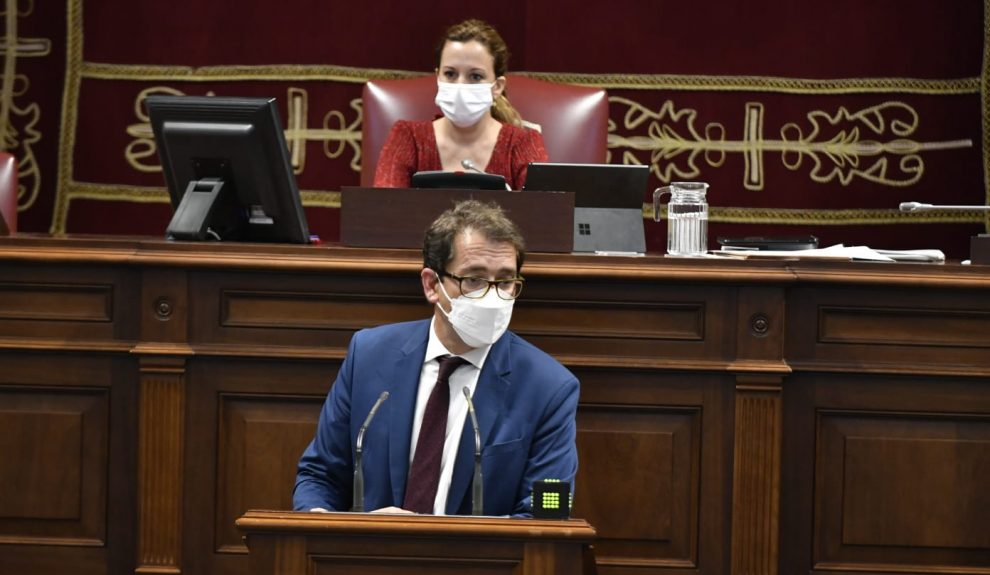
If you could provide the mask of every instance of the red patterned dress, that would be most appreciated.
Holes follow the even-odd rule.
[[[374,187],[409,187],[412,174],[419,171],[443,170],[434,131],[432,121],[411,121],[399,120],[392,128],[381,152],[376,169],[374,181]],[[533,129],[503,124],[500,130],[488,164],[483,168],[486,172],[503,175],[513,190],[521,189],[525,181],[529,162],[547,162],[548,157],[541,134]]]

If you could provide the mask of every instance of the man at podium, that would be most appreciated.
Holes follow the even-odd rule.
[[[358,510],[471,515],[476,462],[481,462],[484,515],[530,515],[532,483],[548,478],[573,483],[577,468],[575,417],[580,384],[574,375],[549,356],[507,329],[514,303],[523,290],[524,279],[518,274],[524,259],[524,241],[518,229],[497,205],[468,200],[441,214],[426,232],[420,278],[426,300],[434,306],[433,318],[372,328],[356,332],[323,408],[315,436],[300,460],[293,499],[295,510],[336,511]],[[354,502],[354,487],[359,481],[364,500]],[[356,477],[355,460],[363,463]]]

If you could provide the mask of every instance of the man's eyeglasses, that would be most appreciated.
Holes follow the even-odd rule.
[[[460,276],[443,270],[442,274],[457,281],[462,295],[467,298],[476,299],[483,298],[493,286],[498,297],[505,300],[513,300],[520,296],[525,280],[521,277],[497,280],[489,280],[484,278],[471,276]]]

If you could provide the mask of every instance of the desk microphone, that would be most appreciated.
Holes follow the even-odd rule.
[[[362,425],[359,429],[356,442],[354,478],[353,483],[353,502],[352,511],[357,512],[364,512],[364,480],[362,464],[363,439],[365,432],[377,411],[381,405],[389,396],[389,391],[383,391],[371,409]]]
[[[477,418],[471,395],[469,388],[465,386],[462,391],[466,399],[474,432],[475,444],[475,461],[473,485],[472,500],[472,514],[476,516],[483,515],[483,489],[481,459],[481,445],[480,432]]]
[[[464,169],[482,174],[489,174],[483,171],[476,167],[470,159],[462,159],[461,164]],[[511,186],[506,182],[505,186],[507,191],[512,191]]]
[[[476,167],[471,160],[467,159],[463,159],[461,162],[461,166],[467,170],[474,171],[478,173],[486,173]]]
[[[899,204],[899,208],[901,212],[915,212],[939,210],[954,211],[990,211],[990,206],[976,205],[935,205],[926,203],[912,202],[904,202]]]

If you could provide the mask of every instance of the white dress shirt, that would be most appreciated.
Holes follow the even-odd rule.
[[[468,407],[462,389],[467,386],[473,398],[482,366],[491,348],[491,345],[472,349],[459,356],[468,362],[455,370],[448,380],[450,388],[450,398],[439,482],[433,508],[435,515],[444,515],[455,462],[461,436],[468,414]],[[410,467],[414,458],[421,426],[427,403],[437,380],[439,369],[438,357],[451,354],[440,341],[434,332],[436,319],[435,316],[431,323],[427,348],[421,372],[413,421],[410,449]]]

